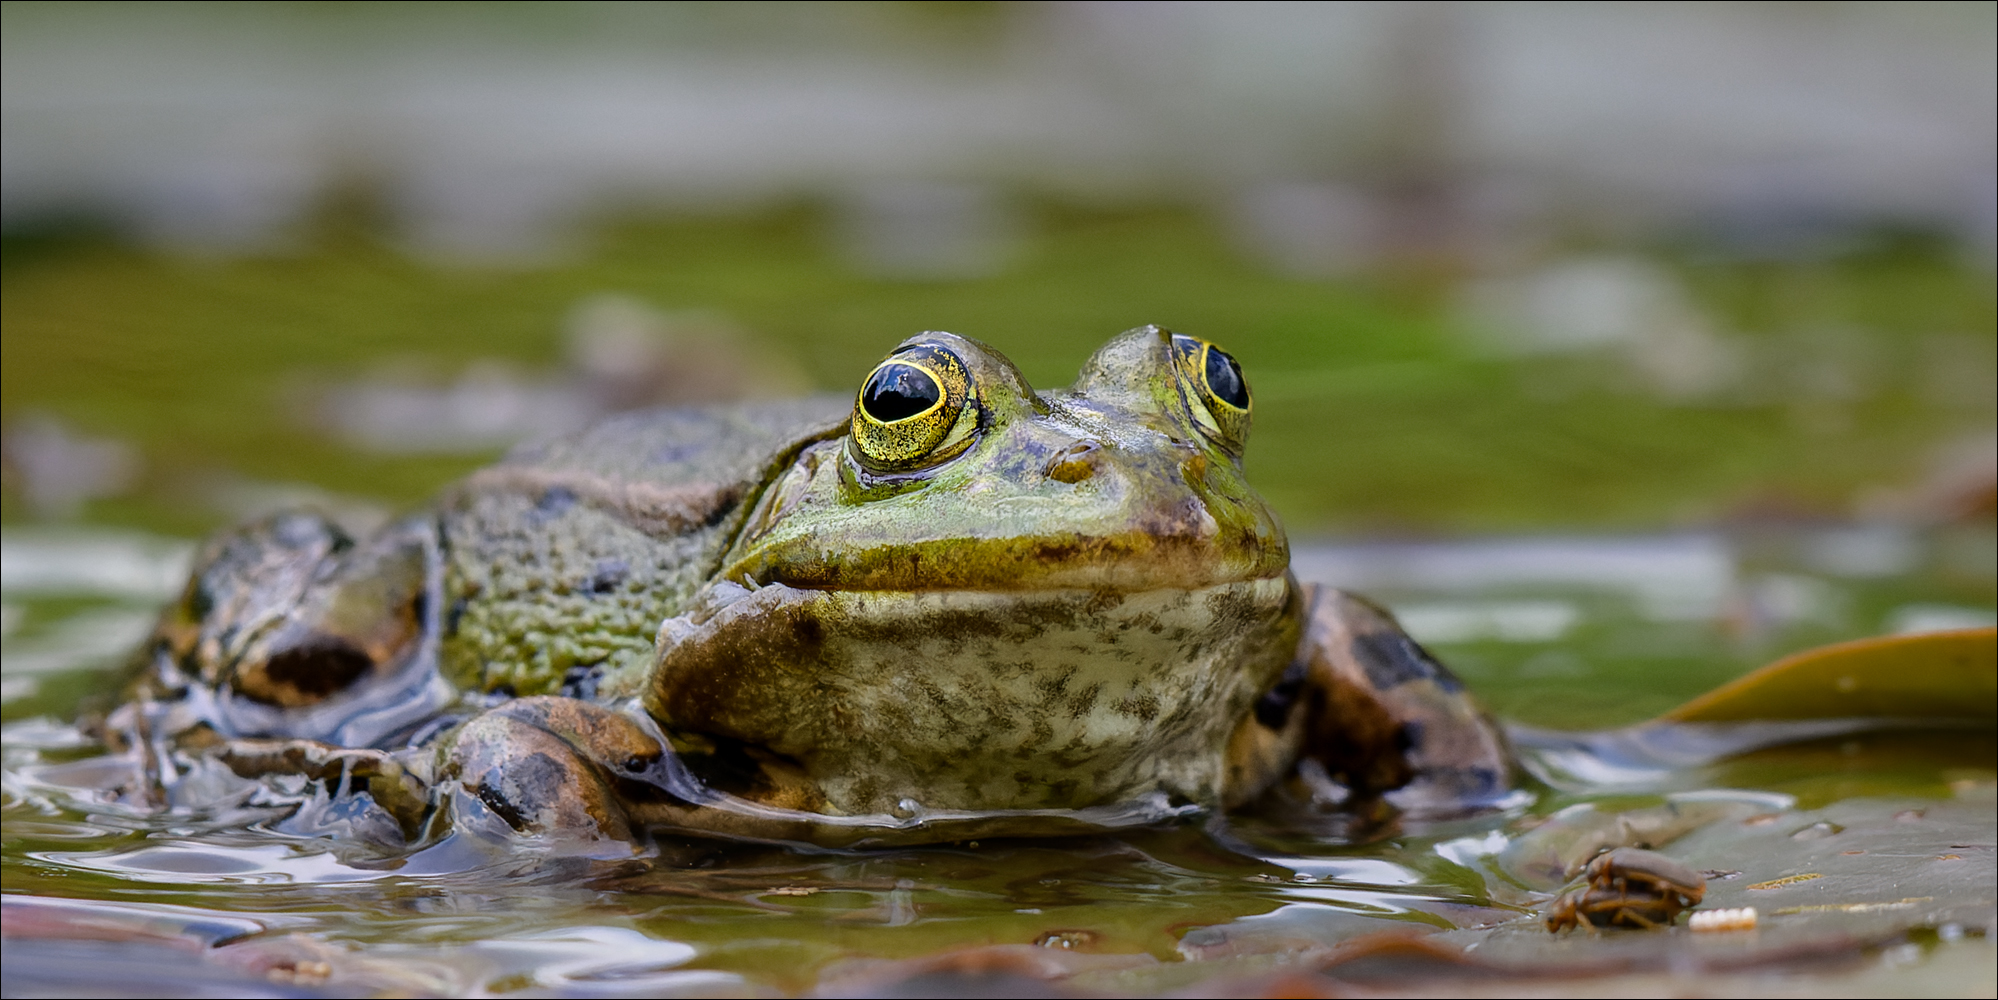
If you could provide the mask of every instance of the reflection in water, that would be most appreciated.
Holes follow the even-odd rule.
[[[129,632],[177,582],[185,547],[126,536],[8,536],[6,541],[5,918],[7,991],[143,991],[166,979],[186,993],[263,994],[564,995],[946,992],[1001,981],[1059,993],[1257,992],[1278,972],[1391,992],[1413,987],[1380,969],[1474,979],[1493,991],[1547,989],[1547,975],[1583,975],[1594,992],[1660,992],[1677,976],[1791,972],[1804,990],[1836,991],[1918,967],[1946,993],[1990,973],[1949,944],[1990,932],[1996,747],[1989,731],[1877,732],[1840,720],[1774,725],[1607,728],[1646,716],[1782,650],[1916,619],[1915,607],[1983,612],[1926,573],[1948,557],[1948,539],[1913,537],[1914,566],[1900,576],[1833,576],[1811,568],[1811,539],[1742,544],[1715,535],[1668,559],[1668,543],[1646,538],[1300,549],[1299,570],[1377,591],[1505,714],[1547,728],[1513,728],[1532,783],[1509,807],[1477,816],[1421,820],[1308,806],[1219,817],[1155,817],[1114,835],[969,840],[917,848],[833,850],[670,836],[614,857],[566,857],[462,823],[444,838],[405,849],[371,800],[294,779],[252,783],[218,768],[189,771],[160,803],[138,792],[142,761],[106,754],[59,718],[114,686],[94,670],[117,662]],[[1708,907],[1758,907],[1755,936],[1626,933],[1553,939],[1537,913],[1601,848],[1647,845],[1710,875]],[[1840,594],[1838,615],[1744,612],[1760,579],[1802,578]]]

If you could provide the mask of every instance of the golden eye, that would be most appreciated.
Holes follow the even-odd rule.
[[[1251,421],[1252,399],[1246,380],[1237,361],[1217,345],[1175,333],[1172,338],[1173,353],[1182,389],[1192,416],[1202,429],[1232,451],[1239,453],[1245,444]]]
[[[875,368],[860,388],[851,422],[853,443],[859,460],[879,471],[908,471],[952,458],[967,446],[976,423],[975,408],[967,406],[971,396],[968,372],[954,353],[929,345],[918,345],[895,354]]]

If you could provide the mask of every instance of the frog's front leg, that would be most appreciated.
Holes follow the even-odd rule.
[[[595,703],[557,695],[518,698],[472,719],[455,733],[440,752],[439,784],[471,795],[518,832],[574,842],[633,840],[634,832],[656,826],[752,837],[806,839],[811,826],[782,811],[810,804],[783,772],[745,757],[744,798],[719,792],[688,772],[685,761],[650,722]]]
[[[671,742],[651,721],[591,702],[556,695],[520,698],[481,715],[461,729],[444,759],[445,780],[455,782],[522,833],[548,833],[564,839],[631,839],[636,831],[659,827],[757,839],[812,840],[816,831],[810,817],[824,802],[803,774],[750,748],[720,749],[695,736],[685,746]]]
[[[615,785],[624,771],[643,775],[656,768],[663,752],[660,743],[632,720],[597,706],[560,696],[517,699],[471,718],[424,749],[394,752],[340,746],[310,739],[222,738],[204,727],[180,738],[179,747],[210,756],[246,779],[290,774],[325,783],[331,791],[363,789],[397,820],[406,839],[416,838],[439,808],[450,809],[454,790],[478,802],[517,833],[560,841],[630,841],[632,828]]]
[[[1297,657],[1282,681],[1257,704],[1254,718],[1244,723],[1231,750],[1244,779],[1230,783],[1246,792],[1268,786],[1290,764],[1312,762],[1362,800],[1376,797],[1405,810],[1434,813],[1493,803],[1511,787],[1513,757],[1501,730],[1448,669],[1408,636],[1387,611],[1353,594],[1314,585],[1301,588],[1306,617]]]
[[[472,718],[421,751],[384,752],[300,739],[222,739],[211,732],[182,746],[216,758],[244,777],[296,775],[352,788],[362,784],[413,840],[440,808],[457,822],[471,799],[517,834],[569,846],[632,842],[635,832],[655,826],[757,838],[809,840],[816,828],[800,810],[819,804],[796,776],[777,764],[748,757],[735,762],[742,787],[732,793],[712,789],[692,774],[655,726],[614,709],[565,696],[518,697]]]

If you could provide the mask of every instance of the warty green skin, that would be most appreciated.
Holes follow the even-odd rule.
[[[575,436],[527,445],[448,491],[436,515],[445,568],[442,657],[445,676],[460,689],[533,695],[558,693],[572,672],[642,673],[649,668],[659,622],[679,612],[698,589],[711,579],[765,487],[807,444],[839,433],[849,412],[848,401],[825,397],[800,401],[702,410],[651,411],[620,415]]]
[[[883,469],[847,433],[851,404],[826,401],[621,415],[580,434],[523,448],[449,491],[435,510],[356,545],[323,521],[294,514],[217,539],[150,646],[137,706],[168,705],[140,729],[202,733],[192,744],[246,774],[319,773],[297,762],[336,760],[383,788],[377,796],[412,833],[454,802],[477,801],[517,830],[620,840],[651,824],[832,842],[943,839],[986,832],[1030,833],[1239,804],[1265,792],[1304,757],[1364,792],[1401,795],[1403,805],[1486,801],[1505,788],[1510,765],[1502,739],[1458,684],[1374,607],[1291,579],[1283,529],[1241,474],[1241,440],[1219,433],[1165,330],[1145,326],[1110,340],[1067,390],[1036,393],[1002,355],[972,340],[933,332],[904,343],[951,351],[970,376],[961,431],[943,459]]]

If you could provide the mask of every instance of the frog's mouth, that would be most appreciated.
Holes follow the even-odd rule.
[[[887,812],[915,804],[932,809],[1076,809],[1111,803],[1156,791],[1207,804],[1222,798],[1227,742],[1256,699],[1274,683],[1295,653],[1299,613],[1297,588],[1287,575],[1211,586],[1120,594],[1086,590],[831,591],[772,584],[753,590],[731,583],[714,584],[689,611],[662,624],[646,708],[670,729],[739,741],[794,760],[818,786],[829,809],[844,813]]]

